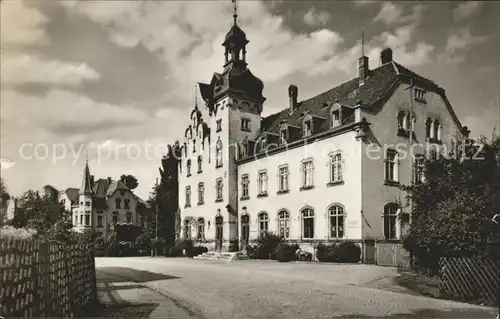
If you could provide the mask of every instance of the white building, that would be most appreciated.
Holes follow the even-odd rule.
[[[260,116],[264,106],[263,83],[250,72],[245,61],[246,46],[249,41],[235,22],[222,44],[225,48],[225,62],[222,73],[214,73],[210,84],[198,84],[205,108],[194,107],[190,118],[192,122],[186,130],[179,167],[179,206],[181,210],[182,236],[196,239],[212,249],[244,249],[248,242],[257,238],[261,232],[269,231],[307,247],[316,241],[349,240],[360,243],[367,239],[400,239],[403,227],[396,217],[405,207],[407,201],[399,186],[410,182],[410,177],[418,183],[423,157],[427,154],[426,150],[440,146],[468,134],[456,116],[442,88],[393,61],[392,50],[386,47],[381,53],[381,66],[370,70],[367,56],[359,58],[359,76],[314,97],[299,101],[297,87],[291,84],[288,89],[288,108],[264,118]],[[408,155],[411,148],[416,156]],[[411,82],[414,88],[408,91]],[[410,126],[413,132],[410,139]]]

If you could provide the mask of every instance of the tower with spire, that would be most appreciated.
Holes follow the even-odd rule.
[[[246,140],[255,140],[260,133],[261,115],[265,99],[263,95],[263,82],[252,73],[248,66],[246,53],[249,42],[245,33],[238,23],[238,12],[235,0],[233,0],[234,11],[232,24],[221,45],[224,49],[222,72],[214,73],[209,83],[197,83],[197,88],[205,106],[198,105],[196,97],[190,120],[190,124],[185,131],[184,140],[181,144],[181,157],[179,161],[179,195],[179,207],[183,218],[181,236],[186,237],[199,233],[215,241],[213,249],[238,250],[238,227],[237,200],[238,175],[236,161],[239,144]],[[204,201],[204,197],[212,199]]]
[[[90,173],[90,171],[87,158],[84,170],[81,184],[78,195],[78,201],[80,209],[80,221],[79,225],[83,227],[92,227],[92,219],[93,199],[94,195],[93,190],[93,177]]]

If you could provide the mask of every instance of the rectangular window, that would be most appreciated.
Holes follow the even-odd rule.
[[[129,205],[130,200],[128,199],[124,199],[124,209],[128,209],[130,208]]]
[[[222,201],[223,199],[223,186],[222,179],[217,179],[216,184],[216,201]]]
[[[218,119],[216,122],[216,132],[220,132],[222,130],[221,125],[221,123],[222,119]]]
[[[91,202],[90,201],[86,201],[85,207],[86,205],[86,207],[90,207],[91,206]]]
[[[97,218],[97,226],[98,228],[102,228],[103,226],[103,217],[102,215],[98,215]]]
[[[414,181],[415,184],[419,184],[423,182],[424,180],[424,160],[423,156],[419,156],[415,158],[414,169],[415,172]]]
[[[304,122],[304,136],[308,136],[311,135],[312,131],[312,125],[311,120],[309,120]]]
[[[426,102],[426,91],[425,91],[421,89],[415,89],[414,92],[415,96],[415,100],[422,102]]]
[[[198,173],[201,173],[202,171],[202,156],[200,156],[202,155],[198,156]]]
[[[263,195],[267,194],[267,172],[265,171],[260,171],[258,175],[258,193],[259,195]]]
[[[399,181],[398,172],[398,156],[396,151],[392,149],[386,151],[385,166],[385,181],[392,182],[397,182]]]
[[[312,187],[313,185],[313,169],[314,169],[312,160],[309,160],[302,163],[302,171],[303,177],[302,184],[303,182],[303,187]]]
[[[241,130],[244,131],[250,131],[250,120],[248,119],[242,118],[241,121]]]
[[[340,116],[340,111],[334,111],[336,112],[332,112],[332,127],[336,127],[341,125]]]
[[[118,221],[118,215],[115,211],[115,213],[113,213],[112,218],[113,223],[115,223],[115,225]]]
[[[187,186],[185,190],[185,205],[186,207],[190,207],[191,205],[191,191],[190,186]]]
[[[83,225],[83,215],[80,215],[80,225]]]
[[[288,191],[289,189],[289,173],[288,166],[281,166],[283,167],[279,167],[279,191],[281,192]]]
[[[332,154],[330,157],[330,182],[333,183],[338,183],[343,181],[343,176],[342,157],[340,152],[339,152]]]
[[[243,175],[242,178],[242,182],[241,180],[242,186],[242,198],[248,198],[249,196],[249,176],[247,175]]]
[[[308,239],[313,239],[314,237],[314,218],[310,217],[306,218],[303,218],[303,238]]]
[[[91,215],[87,214],[85,216],[85,226],[90,226],[90,216]]]
[[[204,203],[204,185],[203,183],[199,183],[198,188],[198,205],[200,205]]]
[[[282,129],[281,131],[280,129],[280,141],[282,142],[286,142],[287,138],[286,139],[287,135],[286,133],[287,133],[286,129]]]
[[[187,165],[186,163],[187,167],[186,167],[187,169],[187,176],[190,176],[191,174],[191,160],[189,160],[191,159],[187,160]]]

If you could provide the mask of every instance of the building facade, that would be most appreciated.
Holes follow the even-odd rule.
[[[76,231],[82,231],[86,229],[93,229],[97,232],[99,236],[106,236],[114,224],[119,223],[126,223],[144,226],[145,221],[141,207],[145,207],[145,203],[137,196],[123,183],[119,180],[113,180],[109,177],[105,179],[94,180],[94,176],[90,174],[88,163],[86,163],[80,188],[75,193],[75,189],[70,188],[63,192],[60,199],[66,207],[70,207],[72,214],[72,220],[73,226]]]
[[[243,249],[263,232],[272,232],[307,248],[317,241],[351,240],[360,243],[367,239],[400,239],[406,227],[397,216],[407,209],[406,195],[399,186],[421,181],[423,160],[453,141],[468,136],[467,128],[462,126],[441,87],[395,62],[390,47],[381,51],[381,66],[370,70],[368,57],[359,57],[358,77],[309,99],[298,101],[298,86],[290,85],[288,89],[288,108],[267,117],[260,116],[264,106],[263,83],[251,73],[245,60],[248,41],[245,34],[235,22],[222,44],[225,49],[223,72],[214,74],[209,84],[199,83],[199,90],[204,102],[204,107],[195,106],[190,117],[191,123],[185,132],[179,159],[179,205],[181,213],[182,237],[195,239],[212,249],[233,250]]]

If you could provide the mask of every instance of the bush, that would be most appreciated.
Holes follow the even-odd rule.
[[[280,243],[276,249],[275,253],[276,257],[276,259],[280,262],[287,262],[296,260],[296,252],[299,248],[298,244],[294,244]]]
[[[311,253],[301,249],[298,249],[296,252],[296,257],[295,257],[297,261],[312,261],[312,255]]]
[[[208,248],[203,246],[194,246],[187,250],[186,251],[186,256],[188,257],[192,257],[200,255],[204,253],[208,252]]]
[[[268,233],[264,233],[258,238],[255,245],[250,245],[247,249],[247,253],[249,258],[256,259],[275,259],[275,254],[277,246],[283,241],[280,237],[273,234]]]
[[[317,257],[320,262],[334,262],[355,263],[360,261],[361,255],[361,248],[357,245],[351,242],[341,242],[329,245],[325,245],[321,243],[317,245],[316,249],[316,253]]]
[[[177,241],[171,249],[170,248],[169,255],[171,257],[177,257],[184,256],[184,250],[188,256],[190,254],[194,245],[191,239],[182,239]]]
[[[3,226],[0,230],[0,238],[5,239],[9,238],[16,239],[28,239],[34,237],[37,233],[38,232],[34,229],[28,228],[16,228],[12,226]]]
[[[139,250],[143,250],[148,251],[152,248],[152,244],[151,239],[148,234],[142,234],[138,236],[135,241],[135,247]]]

